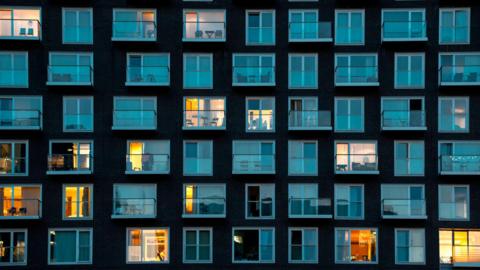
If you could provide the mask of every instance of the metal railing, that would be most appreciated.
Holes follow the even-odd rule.
[[[113,216],[151,216],[155,215],[156,211],[156,198],[114,198],[113,203]]]
[[[112,24],[113,27],[112,32],[112,40],[156,40],[157,32],[156,21],[113,21]]]
[[[462,84],[466,83],[471,84],[480,84],[480,65],[442,65],[439,70],[440,82],[442,84]]]
[[[225,22],[220,22],[210,21],[212,22],[204,21],[184,21],[184,34],[183,36],[184,40],[224,40],[226,33]]]
[[[168,66],[144,66],[140,67],[128,66],[127,69],[127,84],[136,85],[134,84],[164,85],[168,85],[170,81],[170,70]]]
[[[297,198],[289,197],[289,217],[308,217],[323,216],[327,216],[332,215],[332,206],[330,198]]]
[[[113,128],[116,129],[155,129],[157,125],[157,114],[156,110],[115,110],[113,113]]]
[[[233,173],[275,173],[275,154],[233,154]]]
[[[269,66],[233,66],[233,85],[271,85],[275,84],[275,67]]]
[[[383,39],[414,39],[412,40],[419,39],[426,39],[426,21],[384,21],[382,24]]]
[[[48,154],[48,171],[72,171],[70,172],[79,171],[91,171],[93,162],[93,156],[89,154]]]
[[[41,209],[42,201],[38,199],[4,199],[0,200],[3,208],[0,212],[0,218],[3,217],[40,217],[41,213]]]
[[[225,198],[212,197],[210,198],[183,198],[183,215],[186,216],[224,216],[226,212]]]
[[[41,111],[37,110],[22,110],[15,109],[11,110],[0,110],[0,129],[3,128],[11,129],[12,128],[26,128],[39,129],[41,126]]]
[[[335,84],[353,84],[351,85],[360,84],[378,84],[379,81],[378,76],[378,66],[335,66]]]
[[[369,172],[378,171],[378,158],[376,154],[337,154],[335,157],[335,167],[337,173],[346,172]]]
[[[384,110],[382,113],[382,127],[387,128],[425,128],[425,111],[407,110]]]
[[[402,217],[426,217],[426,204],[424,199],[419,200],[415,199],[382,199],[382,216],[387,217],[393,217],[397,216]]]
[[[224,129],[226,125],[225,110],[184,110],[184,129],[210,129],[215,128],[220,129]]]
[[[35,19],[0,19],[0,29],[3,29],[0,32],[0,39],[27,39],[40,40],[41,36],[41,24],[39,20]]]
[[[48,65],[48,84],[56,84],[60,85],[64,84],[68,85],[70,84],[89,85],[93,85],[93,69],[91,65]]]
[[[168,154],[126,154],[126,172],[135,172],[139,173],[144,172],[154,172],[165,173],[169,172],[170,168],[170,158]]]
[[[64,114],[64,126],[65,130],[92,130],[93,128],[93,114],[89,113],[78,113],[74,114]]]
[[[25,157],[4,157],[0,158],[0,175],[5,174],[25,174],[26,172],[27,161]]]
[[[289,22],[289,41],[304,41],[306,40],[310,41],[332,40],[332,22],[321,22],[303,21],[301,22]]]
[[[440,159],[440,172],[443,173],[480,173],[480,155],[441,155],[439,159]]]
[[[270,112],[259,112],[261,113],[247,111],[247,130],[254,131],[266,131],[275,129],[274,113]]]
[[[331,128],[332,124],[331,123],[331,111],[304,110],[300,111],[292,110],[289,113],[289,128],[294,129],[314,129],[327,128]]]

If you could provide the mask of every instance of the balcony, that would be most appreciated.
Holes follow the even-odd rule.
[[[339,87],[360,86],[379,86],[378,71],[378,66],[336,66],[335,71],[335,86]]]
[[[124,219],[133,218],[156,218],[156,198],[114,198],[113,205],[113,213],[111,217],[113,219],[119,219],[126,218]]]
[[[426,130],[425,119],[425,111],[403,110],[384,110],[382,113],[382,130],[386,131],[389,130]]]
[[[48,78],[47,85],[52,86],[93,86],[93,68],[89,65],[48,65]]]
[[[156,41],[157,37],[157,27],[155,21],[113,21],[112,41]]]
[[[226,38],[226,31],[225,22],[215,21],[184,21],[184,29],[183,42],[224,42]]]
[[[41,113],[39,110],[21,110],[15,109],[13,110],[0,110],[0,130],[41,130],[42,126],[42,122]]]
[[[0,19],[0,39],[7,40],[41,40],[41,24],[39,20],[35,19]]]
[[[326,111],[308,110],[300,111],[291,110],[289,113],[289,130],[332,130],[331,115],[331,111]]]
[[[275,86],[275,67],[271,66],[233,66],[233,81],[232,85],[235,86]]]
[[[226,207],[225,198],[184,198],[183,203],[183,211],[182,218],[225,218],[226,214]]]
[[[0,211],[0,219],[38,219],[41,217],[41,213],[42,201],[38,199],[20,199],[14,198],[16,199],[6,199],[0,200],[0,204],[2,205],[2,211]]]
[[[232,174],[275,174],[275,154],[233,154],[233,167]]]
[[[452,249],[452,257],[440,257],[440,264],[449,264],[453,266],[453,267],[472,268],[472,269],[480,267],[480,245],[456,245],[451,247],[449,246],[447,247]]]
[[[125,85],[128,86],[170,86],[170,70],[168,66],[147,66],[139,67],[127,66],[127,79]]]
[[[385,21],[382,25],[382,42],[394,42],[405,41],[409,42],[414,41],[427,41],[426,26],[427,25],[425,21]]]
[[[169,155],[165,154],[126,154],[126,169],[125,174],[168,174],[170,171],[170,160]]]
[[[439,70],[439,80],[441,86],[473,86],[480,85],[480,65],[442,65]]]
[[[379,174],[378,167],[378,159],[376,154],[337,154],[335,158],[335,173],[338,174]]]
[[[226,126],[225,115],[225,110],[184,110],[184,119],[183,130],[225,130]]]
[[[0,67],[0,87],[24,88],[27,88],[29,83],[28,82],[29,77],[28,68],[22,69],[14,69],[2,67]]]
[[[332,218],[332,207],[330,198],[289,198],[289,218],[316,218],[320,219],[324,218],[327,219]]]
[[[157,130],[157,114],[156,110],[115,110],[113,114],[113,123],[112,130]]]
[[[426,210],[426,205],[425,200],[401,199],[382,199],[382,219],[427,219]]]
[[[440,155],[440,175],[476,175],[480,174],[480,155]]]
[[[303,22],[289,22],[289,42],[333,42],[332,33],[332,22],[316,22],[307,21]]]
[[[50,154],[48,157],[48,168],[47,175],[54,175],[71,174],[75,175],[84,174],[92,174],[93,170],[93,157],[89,154]]]

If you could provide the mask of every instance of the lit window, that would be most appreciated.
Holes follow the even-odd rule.
[[[126,167],[125,174],[166,174],[170,172],[170,141],[166,140],[141,140],[136,141],[128,141],[127,144]]]
[[[27,229],[0,229],[0,266],[19,265],[27,265],[27,249],[28,245],[27,238]]]
[[[469,132],[469,97],[439,97],[439,105],[438,126],[439,132]]]
[[[127,229],[127,263],[169,263],[169,228],[151,228],[147,229],[137,228]]]
[[[0,141],[0,176],[26,176],[28,173],[28,141]]]
[[[93,207],[93,185],[88,185],[66,184],[63,187],[63,196],[64,200],[63,207],[64,210],[63,215],[64,219],[90,219],[93,215],[92,211]]]
[[[37,185],[23,185],[17,184],[11,185],[4,184],[0,186],[0,219],[39,219],[42,215],[42,197],[41,186]]]
[[[41,8],[11,7],[2,7],[0,11],[0,39],[32,40],[40,40],[42,35]]]
[[[478,268],[480,265],[480,258],[478,255],[478,251],[480,244],[480,231],[472,230],[465,230],[459,229],[447,230],[439,230],[439,247],[440,263],[441,265],[445,264],[452,265],[455,267],[471,267]]]
[[[50,149],[48,159],[48,169],[47,174],[91,174],[93,171],[93,141],[50,141]]]
[[[335,144],[335,174],[379,174],[378,167],[377,146],[376,142],[370,141],[359,141],[355,142],[341,141],[337,141]]]
[[[246,128],[247,132],[273,132],[275,129],[275,98],[265,97],[260,98],[246,97]]]
[[[183,211],[183,217],[202,217],[206,218],[211,217],[226,217],[226,188],[224,184],[184,184]]]
[[[226,14],[225,10],[184,10],[183,15],[183,41],[209,41],[207,42],[216,41],[225,41],[226,35]]]
[[[225,112],[226,114],[225,101],[225,97],[184,97],[184,116],[183,129],[203,129],[207,130],[214,129],[225,129],[226,123]]]
[[[359,264],[377,263],[377,229],[359,229],[337,228],[335,230],[335,262],[338,263],[361,263]]]

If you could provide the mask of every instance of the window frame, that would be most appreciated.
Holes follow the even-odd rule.
[[[154,42],[158,40],[157,9],[155,8],[124,8],[114,7],[112,10],[112,28],[111,41],[137,42]],[[139,12],[140,13],[149,12],[153,13],[153,15],[154,21],[153,21],[155,28],[154,38],[137,38],[117,37],[114,36],[115,31],[116,13],[117,11],[130,12],[135,12],[137,16]],[[131,21],[134,22],[151,22],[149,21]]]
[[[438,207],[437,209],[438,213],[437,218],[438,216],[438,221],[444,221],[465,222],[469,222],[471,219],[471,204],[470,185],[468,184],[438,184],[438,190],[437,188],[438,198]],[[463,219],[457,218],[444,218],[440,217],[440,210],[441,198],[440,187],[447,187],[451,189],[452,189],[452,194],[456,194],[455,193],[454,189],[457,187],[462,187],[466,188],[467,193],[466,200],[466,211],[467,217]]]
[[[398,265],[425,265],[426,263],[426,244],[425,229],[423,228],[396,228],[394,229],[395,255],[395,264]],[[402,262],[398,260],[398,249],[399,247],[397,241],[397,233],[401,231],[408,231],[409,235],[409,240],[410,240],[412,232],[415,231],[423,231],[422,237],[423,241],[423,262]],[[411,247],[412,248],[409,243],[408,250],[409,252]]]
[[[288,89],[314,89],[312,90],[318,89],[318,83],[319,85],[318,78],[318,71],[319,73],[318,66],[318,54],[316,53],[289,53],[288,56]],[[297,57],[301,58],[302,66],[302,82],[300,86],[296,86],[292,85],[292,58],[294,58]],[[306,86],[304,75],[306,73],[305,68],[305,59],[310,57],[314,57],[315,65],[314,72],[313,70],[315,77],[315,85],[311,86]]]
[[[214,81],[214,75],[213,58],[214,54],[212,53],[193,53],[189,52],[187,53],[183,53],[183,62],[182,85],[183,89],[188,90],[202,89],[209,90],[213,90],[215,82]],[[200,57],[208,57],[210,61],[209,66],[210,68],[209,73],[209,78],[210,82],[208,86],[188,86],[186,85],[187,59],[189,57],[195,57],[195,61],[198,68],[200,68]],[[201,74],[202,70],[197,70],[196,73],[197,73],[197,77],[202,75]]]
[[[232,259],[231,263],[240,265],[245,264],[245,265],[252,264],[274,264],[276,261],[276,251],[275,253],[276,245],[276,241],[275,227],[257,226],[252,227],[238,226],[233,226],[232,229],[232,242],[231,240],[232,246],[231,245],[232,250],[231,253]],[[258,261],[235,261],[235,243],[234,238],[236,230],[240,230],[257,231],[258,233]],[[272,235],[272,260],[268,260],[262,261],[261,256],[262,258],[261,249],[261,235],[262,231],[271,231]]]
[[[156,183],[144,183],[146,182],[139,183],[135,182],[125,183],[117,183],[112,183],[112,213],[110,217],[112,220],[115,219],[153,219],[157,217],[158,211],[158,191]],[[123,199],[116,197],[116,188],[120,186],[122,187],[135,186],[141,186],[145,189],[151,188],[155,189],[155,198],[148,198],[146,195],[142,198],[122,198],[125,199],[150,199],[154,200],[153,209],[153,214],[127,214],[129,213],[116,214],[115,209],[115,204],[117,199]]]
[[[92,96],[63,96],[62,101],[63,105],[62,122],[62,131],[66,133],[90,133],[94,132],[95,129],[94,124],[95,115],[94,114],[94,97]],[[89,100],[91,103],[91,108],[90,113],[91,119],[92,129],[66,129],[65,116],[67,109],[67,105],[66,100],[76,100],[77,112],[77,118],[81,115],[79,111],[80,106],[79,106],[78,102],[81,100]]]
[[[276,131],[276,103],[275,105],[276,98],[273,96],[246,96],[245,99],[245,133],[275,133]],[[256,130],[247,128],[249,127],[249,102],[253,100],[254,102],[255,100],[259,101],[259,109],[258,111],[262,112],[262,113],[258,115],[262,117],[258,119],[263,119],[264,115],[263,113],[264,109],[263,108],[263,104],[265,100],[270,100],[272,103],[272,122],[271,120],[272,129],[264,129],[263,126],[263,121],[262,124],[262,129],[258,129]]]
[[[364,46],[366,42],[365,38],[366,34],[365,31],[366,27],[366,23],[365,16],[366,12],[365,9],[335,9],[334,16],[334,45],[337,46]],[[340,43],[337,39],[338,19],[338,15],[342,13],[347,13],[348,15],[348,22],[351,28],[351,17],[352,13],[360,13],[362,17],[362,23],[363,31],[362,42],[356,43],[357,42]],[[351,39],[351,37],[348,38]]]
[[[457,63],[456,57],[461,56],[476,56],[480,57],[480,51],[471,51],[467,52],[463,51],[460,51],[456,50],[458,51],[453,51],[449,52],[443,51],[438,52],[438,86],[441,87],[464,86],[476,86],[480,85],[480,81],[468,82],[462,81],[464,82],[456,82],[450,81],[442,82],[442,67],[443,69],[442,57],[446,56],[450,56],[452,57],[452,61],[451,68],[452,66],[455,70],[456,68],[456,61]],[[463,66],[467,66],[469,65],[465,65]]]
[[[378,58],[378,52],[370,53],[367,52],[363,53],[334,53],[334,83],[335,87],[376,87],[380,86],[380,74]],[[377,82],[351,82],[351,76],[352,72],[351,71],[352,67],[359,67],[368,68],[369,66],[351,66],[351,57],[360,57],[375,57],[375,62],[376,76]],[[348,66],[345,68],[348,68],[348,76],[349,82],[337,82],[337,73],[336,71],[338,67],[338,62],[339,57],[347,57],[348,62]]]
[[[342,97],[344,96],[336,96],[338,97],[334,97],[334,132],[337,133],[361,133],[365,132],[365,99],[362,95],[361,97],[348,96]],[[338,128],[337,123],[339,122],[337,119],[338,114],[339,110],[338,105],[338,101],[342,101],[345,100],[348,102],[348,121],[349,129],[344,130]],[[361,124],[362,128],[358,130],[352,129],[351,128],[351,121],[352,123],[351,115],[352,101],[357,101],[355,100],[360,101],[361,109]]]
[[[0,7],[1,8],[10,12],[11,13],[17,10],[30,10],[30,11],[34,10],[39,12],[39,18],[34,20],[38,21],[38,35],[31,38],[24,38],[14,35],[3,37],[5,36],[0,36],[0,40],[35,40],[42,41],[43,32],[42,29],[41,24],[43,23],[42,8],[38,6],[34,6],[28,5],[30,6],[8,5],[3,5],[3,3]],[[10,20],[14,19],[16,18],[12,18]]]
[[[10,242],[6,248],[10,248],[14,247],[13,244],[15,237],[14,239],[14,234],[17,233],[23,233],[24,235],[25,242],[24,251],[24,258],[23,262],[15,262],[13,261],[14,253],[10,251],[9,261],[7,262],[0,262],[0,266],[27,266],[28,262],[28,248],[29,250],[28,241],[28,230],[26,227],[25,229],[19,228],[13,228],[5,227],[7,228],[2,228],[0,229],[0,233],[9,233],[10,235]]]
[[[93,227],[73,227],[71,228],[49,228],[47,232],[48,238],[47,244],[48,252],[48,265],[89,265],[93,264]],[[50,238],[52,232],[56,232],[59,231],[75,232],[76,236],[75,249],[76,247],[76,257],[75,262],[51,262],[51,256],[52,251],[51,248],[51,236]],[[89,248],[90,246],[89,261],[87,262],[78,262],[79,253],[80,245],[79,240],[79,236],[80,232],[89,232],[90,239]]]
[[[240,174],[238,175],[247,174],[275,174],[276,172],[276,140],[271,140],[265,139],[257,140],[242,139],[238,140],[232,140],[232,174]],[[234,159],[235,155],[238,155],[236,151],[236,144],[239,143],[241,144],[243,142],[256,143],[258,147],[259,151],[260,154],[247,154],[250,155],[264,155],[262,154],[262,150],[261,148],[263,143],[267,143],[272,145],[272,158],[273,156],[272,167],[273,165],[272,171],[235,171]]]
[[[319,159],[318,150],[318,141],[316,140],[300,140],[294,139],[296,140],[288,140],[288,176],[318,176],[318,163]],[[310,144],[312,143],[316,144],[315,145],[315,171],[311,173],[305,172],[305,144]],[[303,172],[298,172],[296,173],[291,171],[292,159],[292,154],[293,148],[295,143],[301,143],[302,160],[303,166],[302,168]]]
[[[451,139],[447,140],[438,140],[437,145],[437,153],[438,157],[437,157],[440,161],[438,163],[437,168],[439,175],[479,175],[480,171],[467,171],[463,173],[464,172],[454,170],[442,172],[441,163],[441,146],[444,144],[451,144],[452,148],[452,152],[451,156],[453,156],[457,155],[455,152],[455,145],[458,144],[480,144],[480,140],[460,140],[458,139],[454,140]],[[478,155],[480,156],[480,152]]]
[[[227,116],[227,97],[225,96],[184,96],[183,99],[183,108],[182,129],[185,130],[226,130],[227,128],[228,121]],[[189,127],[186,125],[187,115],[186,116],[187,109],[186,108],[187,104],[187,100],[189,100],[190,99],[194,99],[198,101],[198,105],[200,100],[209,100],[209,102],[212,100],[223,100],[223,114],[224,116],[223,121],[223,125],[217,126],[208,126],[206,127],[199,124],[197,127],[193,126],[194,127]],[[197,111],[198,113],[207,110],[202,110],[199,109],[195,110],[188,110],[188,111],[192,112]],[[219,111],[217,110],[210,110],[213,111]]]
[[[224,183],[192,183],[188,182],[190,183],[184,183],[182,186],[182,218],[190,219],[217,218],[225,218],[227,214],[227,193],[226,184]],[[219,187],[223,188],[224,201],[223,210],[223,214],[196,214],[194,213],[190,214],[186,214],[185,211],[185,200],[187,200],[186,195],[186,190],[187,186],[192,186],[198,188],[199,186],[208,187]],[[198,200],[199,198],[195,196],[192,196],[192,200]]]
[[[92,8],[82,7],[62,7],[62,44],[71,44],[88,45],[92,45],[94,42],[94,35],[93,14],[93,10]],[[91,29],[91,36],[89,37],[90,41],[84,42],[78,41],[78,32],[77,34],[76,41],[67,41],[65,40],[65,36],[66,28],[65,30],[66,22],[66,12],[68,11],[72,12],[73,10],[76,14],[76,18],[77,28],[80,21],[79,17],[79,13],[82,12],[88,11],[89,13],[89,22]]]
[[[401,53],[396,52],[394,55],[394,89],[425,89],[426,74],[425,69],[425,53],[423,52]],[[398,67],[399,59],[397,58],[403,57],[407,57],[408,59],[408,68],[407,72],[413,72],[412,67],[412,57],[418,57],[419,55],[422,59],[422,84],[420,85],[411,85],[411,82],[409,82],[409,85],[400,85],[397,83],[398,77],[399,68]],[[411,81],[411,77],[407,80]]]
[[[335,158],[334,166],[334,170],[335,174],[359,174],[357,175],[366,174],[376,175],[380,174],[379,169],[379,157],[378,140],[365,140],[361,139],[363,140],[334,140],[334,155],[336,158],[337,154],[337,144],[348,144],[348,152],[349,153],[345,154],[349,156],[353,154],[350,153],[350,149],[351,144],[373,144],[375,145],[375,149],[376,163],[377,170],[373,171],[367,170],[369,171],[349,170],[351,171],[341,172],[336,169],[337,162]],[[349,165],[351,163],[350,156],[348,161]],[[367,155],[369,154],[364,154]]]
[[[24,72],[26,73],[25,84],[18,84],[20,85],[14,84],[0,84],[0,89],[3,88],[29,88],[30,86],[30,80],[29,59],[29,52],[27,51],[0,51],[0,56],[4,55],[8,55],[9,56],[11,60],[9,72],[14,72],[15,68],[14,62],[12,58],[16,55],[21,55],[23,56],[25,60],[24,64],[25,68]],[[0,40],[2,40],[1,37]]]
[[[249,9],[245,10],[245,45],[248,46],[275,46],[276,42],[276,13],[275,9]],[[262,29],[264,28],[264,27],[262,23],[262,19],[265,13],[272,13],[272,26],[273,42],[267,42],[263,41],[263,36],[262,31],[259,31],[259,36],[261,40],[262,41],[256,42],[251,42],[248,40],[249,36],[250,25],[249,24],[249,15],[252,13],[258,13],[259,15],[259,24],[262,25],[257,28]]]
[[[334,219],[337,220],[364,220],[365,218],[365,185],[363,184],[347,183],[337,183],[339,184],[334,184]],[[348,192],[349,190],[348,196],[349,204],[352,200],[350,197],[350,191],[352,187],[360,187],[361,189],[362,200],[361,201],[361,216],[357,217],[349,215],[347,216],[339,216],[337,212],[337,189],[340,188],[345,188],[343,187],[348,187]],[[348,211],[350,212],[349,205]]]
[[[394,140],[394,176],[397,177],[421,177],[425,176],[425,141],[423,140]],[[423,167],[422,165],[423,172],[420,174],[411,174],[413,173],[402,174],[397,171],[397,145],[403,143],[407,144],[408,150],[408,155],[406,158],[408,162],[407,169],[410,171],[409,165],[410,167],[411,151],[411,144],[416,144],[421,143],[423,148]]]
[[[185,264],[209,264],[213,263],[213,228],[211,227],[183,227],[182,234],[183,235],[182,240],[183,238],[182,245],[182,263]],[[202,231],[208,231],[209,233],[209,252],[210,250],[209,256],[210,260],[200,260],[199,257],[199,249],[200,245],[199,240],[199,233]],[[187,260],[186,257],[186,251],[187,247],[186,238],[186,233],[189,231],[194,231],[196,234],[196,241],[195,245],[196,253],[197,260]]]
[[[89,165],[91,167],[87,170],[79,170],[78,168],[75,170],[65,171],[67,170],[48,170],[48,166],[47,169],[47,175],[72,175],[89,174],[93,174],[94,170],[94,140],[82,139],[76,140],[78,139],[50,139],[49,142],[49,150],[48,155],[50,156],[55,154],[53,153],[52,152],[52,144],[61,143],[69,143],[78,145],[81,144],[89,144],[90,146],[89,150],[90,150],[89,156],[90,158]],[[77,155],[79,155],[80,148],[79,150],[78,148],[76,156]]]
[[[426,204],[427,200],[425,194],[425,184],[421,184],[401,183],[400,184],[394,183],[382,183],[380,186],[380,207],[382,219],[427,219],[427,209]],[[421,188],[422,192],[422,199],[424,202],[423,207],[426,215],[412,215],[412,212],[408,215],[384,215],[383,200],[408,200],[408,211],[410,212],[411,203],[412,199],[410,193],[412,188]],[[395,198],[397,197],[391,198],[385,197],[384,188],[393,188],[404,189],[408,191],[408,198]]]
[[[470,96],[439,96],[438,99],[438,124],[437,122],[438,128],[438,133],[470,133]],[[450,115],[454,117],[455,117],[454,109],[455,109],[456,102],[457,98],[458,100],[462,99],[465,100],[466,104],[466,108],[465,117],[466,128],[463,130],[445,130],[441,129],[441,127],[440,123],[442,120],[442,113],[441,108],[442,110],[441,102],[445,100],[450,100],[452,104],[452,109],[453,114]],[[454,124],[453,121],[452,124]]]
[[[170,53],[160,52],[128,52],[126,53],[125,82],[125,86],[149,86],[153,87],[170,86],[171,75],[170,72]],[[140,67],[142,74],[145,67],[161,68],[163,66],[144,66],[144,58],[149,56],[162,57],[167,57],[167,75],[168,77],[167,82],[133,82],[128,78],[132,75],[129,75],[129,70],[131,58],[133,56],[138,56],[141,60],[141,65]]]
[[[129,155],[133,155],[130,152],[130,147],[131,143],[141,143],[144,145],[147,143],[151,142],[165,144],[166,148],[168,149],[168,153],[157,153],[157,152],[150,155],[164,155],[168,156],[167,161],[167,165],[168,167],[166,171],[148,170],[144,170],[136,171],[132,169],[133,170],[128,170],[128,159],[126,160],[125,173],[126,174],[136,174],[153,175],[158,174],[156,175],[165,174],[170,174],[171,168],[171,141],[169,140],[157,139],[128,139],[126,142],[126,159]],[[147,153],[145,153],[142,149],[142,153],[139,155],[147,155]]]
[[[227,10],[225,9],[218,8],[214,9],[196,8],[184,8],[182,11],[182,42],[226,42],[227,38]],[[191,38],[187,38],[186,35],[186,14],[190,13],[194,13],[197,15],[196,22],[195,21],[197,30],[198,29],[199,19],[198,13],[202,12],[223,12],[224,21],[223,22],[224,26],[223,32],[224,30],[223,37],[218,39],[216,38],[208,39],[210,38],[196,38],[198,37]],[[193,0],[189,0],[187,1],[191,1]]]
[[[93,184],[75,184],[77,183],[65,184],[66,183],[62,184],[62,220],[65,221],[87,220],[92,220],[94,215],[94,193]],[[87,217],[72,217],[70,218],[66,216],[66,207],[65,209],[66,201],[66,196],[65,198],[66,192],[66,188],[68,187],[74,187],[78,189],[78,188],[83,187],[87,187],[89,188],[89,192],[90,194],[88,203],[89,205],[89,211],[90,215]],[[78,200],[75,204],[77,205],[77,210],[80,206]],[[78,195],[78,191],[77,189],[77,193]]]
[[[467,45],[471,43],[471,32],[472,28],[471,24],[471,8],[469,7],[441,7],[443,8],[439,8],[439,34],[438,38],[439,42],[439,45]],[[465,11],[467,15],[467,40],[464,42],[459,42],[455,40],[451,42],[447,42],[443,41],[442,36],[442,32],[443,22],[442,18],[444,17],[443,12],[452,12],[453,16],[453,22],[455,23],[454,28],[456,32],[457,25],[455,21],[456,17],[456,12],[458,11]]]
[[[112,126],[112,130],[157,130],[158,126],[158,103],[157,96],[140,96],[113,96],[113,113]],[[145,109],[144,102],[147,101],[153,101],[153,107],[152,109],[155,113],[153,121],[154,126],[147,126],[143,127],[142,125],[138,126],[116,126],[114,121],[115,115],[117,111],[117,100],[133,100],[141,102],[141,110],[137,110],[143,112],[147,112],[150,110]],[[141,121],[146,121],[143,119],[138,119]],[[149,119],[144,117],[147,121]]]
[[[427,130],[426,110],[425,97],[423,96],[382,96],[380,105],[381,109],[380,113],[381,117],[381,129],[385,131],[390,130],[406,130],[404,131],[413,130]],[[421,112],[423,113],[423,121],[424,127],[418,126],[420,127],[410,126],[406,127],[396,126],[389,127],[385,125],[383,117],[383,113],[389,109],[384,105],[385,101],[407,102],[408,106],[408,119],[410,120],[411,116],[409,115],[416,110],[411,109],[410,103],[413,99],[413,101],[417,100],[421,101],[422,108]]]
[[[182,175],[185,176],[213,176],[214,170],[214,157],[213,140],[204,140],[192,139],[194,140],[186,139],[188,140],[183,140],[183,158]],[[197,157],[195,157],[198,163],[199,156],[198,158],[199,151],[198,151],[200,146],[198,145],[201,143],[208,143],[209,145],[210,151],[209,149],[211,167],[209,171],[209,172],[204,173],[198,172],[198,166],[197,169],[197,173],[188,173],[186,170],[186,164],[187,166],[186,157],[187,149],[186,145],[189,143],[194,143],[196,144],[197,152]]]
[[[275,193],[276,191],[276,187],[274,183],[246,183],[245,186],[245,205],[244,203],[245,211],[245,220],[274,220],[276,215],[275,209],[276,199]],[[249,216],[248,213],[249,213],[249,209],[248,205],[250,201],[249,198],[248,187],[258,187],[259,189],[259,199],[258,203],[260,204],[259,211],[260,213],[258,217]],[[262,214],[262,209],[261,205],[262,201],[262,188],[266,188],[264,187],[269,187],[273,189],[272,195],[272,215],[270,216],[266,216]]]
[[[319,249],[319,240],[318,227],[288,227],[288,263],[291,264],[318,264],[319,260],[319,255],[318,257]],[[306,230],[310,230],[315,232],[316,236],[315,246],[314,246],[316,250],[315,255],[316,258],[313,260],[306,260],[305,257],[305,231],[308,231]],[[302,242],[301,246],[302,250],[302,259],[300,260],[293,260],[292,257],[292,232],[295,231],[300,231],[302,235]]]
[[[257,53],[253,52],[251,53],[232,53],[232,87],[260,87],[262,86],[267,87],[275,87],[277,82],[276,77],[276,53]],[[270,68],[273,70],[272,79],[271,77],[272,82],[265,82],[267,83],[259,82],[235,82],[235,77],[236,57],[257,57],[259,60],[260,66],[255,68]],[[263,57],[271,57],[272,67],[266,66],[261,66],[261,62]],[[249,66],[245,67],[249,69]]]
[[[170,227],[166,227],[162,226],[158,227],[144,226],[140,226],[134,227],[128,226],[125,231],[126,231],[125,254],[125,265],[139,265],[143,264],[150,265],[166,265],[170,264],[171,260],[171,234]],[[141,233],[140,245],[141,249],[141,257],[143,257],[143,248],[145,243],[143,234],[145,230],[165,230],[167,233],[167,241],[166,245],[167,255],[167,260],[162,262],[163,261],[144,261],[143,258],[139,261],[129,261],[129,244],[128,246],[129,240],[129,232],[135,230],[139,230]]]
[[[425,8],[399,8],[401,9],[393,8],[382,8],[381,11],[381,38],[382,42],[400,42],[404,41],[407,42],[428,41],[428,26],[426,10]],[[385,12],[407,12],[408,14],[409,20],[411,20],[412,13],[422,13],[422,17],[424,21],[424,29],[421,30],[425,32],[425,37],[415,38],[404,37],[396,38],[385,38],[384,33],[384,28],[383,26],[385,22]],[[400,21],[408,25],[410,31],[412,27],[410,21],[406,22],[404,21]],[[410,35],[410,32],[407,34]]]
[[[42,184],[33,184],[11,183],[0,183],[0,188],[12,188],[12,195],[15,195],[14,194],[14,188],[17,187],[37,187],[38,189],[38,199],[39,203],[38,210],[38,215],[26,216],[2,216],[0,217],[0,221],[3,220],[37,220],[42,218],[43,212],[43,188]],[[15,199],[14,196],[13,197],[9,199],[13,201]]]
[[[336,264],[355,265],[378,265],[379,263],[379,256],[378,252],[379,238],[378,228],[376,227],[334,227],[334,257],[334,263]],[[340,231],[348,231],[349,247],[349,253],[351,253],[351,232],[354,231],[360,231],[362,230],[369,230],[372,234],[372,231],[374,231],[376,236],[375,249],[375,255],[376,261],[366,262],[339,261],[337,259],[337,245],[338,247],[337,238],[337,232]]]
[[[0,174],[0,178],[3,177],[10,177],[25,176],[29,176],[30,172],[29,171],[29,158],[30,160],[29,153],[29,140],[19,140],[15,139],[11,140],[5,139],[0,139],[0,145],[3,144],[7,144],[11,145],[12,149],[12,153],[10,157],[11,158],[15,156],[15,147],[13,147],[17,144],[25,144],[25,158],[24,156],[25,164],[25,173],[17,173],[13,172],[4,174]],[[12,166],[12,170],[14,170],[15,166]]]

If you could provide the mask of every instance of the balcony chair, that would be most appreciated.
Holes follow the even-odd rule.
[[[195,38],[202,38],[203,34],[203,31],[199,30],[198,29],[195,33]]]
[[[221,30],[216,30],[215,33],[215,39],[222,39],[223,37],[223,31]]]
[[[8,213],[12,216],[15,216],[17,212],[17,209],[14,207],[10,207],[12,208],[8,209]]]

